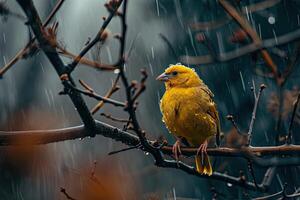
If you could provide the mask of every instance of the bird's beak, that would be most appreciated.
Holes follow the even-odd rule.
[[[170,76],[169,74],[163,73],[157,77],[156,80],[163,81],[164,82],[169,80]]]

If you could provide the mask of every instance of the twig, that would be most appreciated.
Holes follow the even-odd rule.
[[[261,49],[268,48],[285,44],[291,42],[300,38],[300,29],[295,30],[288,33],[277,37],[278,38],[273,38],[262,40],[262,44],[256,44],[252,43],[241,47],[234,50],[222,53],[219,53],[217,56],[220,62],[223,62],[231,60],[256,51]],[[212,63],[215,61],[213,57],[213,56],[209,55],[197,56],[181,56],[180,59],[181,62],[193,65],[204,64]]]
[[[253,166],[252,162],[249,158],[247,162],[248,168],[248,169],[253,179],[253,181],[256,187],[259,187],[256,180],[253,167]]]
[[[204,22],[198,22],[190,24],[190,27],[195,30],[198,31],[205,31],[219,28],[227,24],[231,21],[231,17],[229,16],[225,16],[220,19],[212,21]],[[281,0],[264,0],[266,1],[256,3],[252,3],[252,4],[242,8],[241,10],[243,14],[257,12],[274,6],[281,2]]]
[[[232,123],[233,126],[240,135],[242,134],[242,133],[238,127],[234,119],[233,115],[227,115],[226,118],[228,120]]]
[[[125,103],[117,101],[118,100],[112,100],[114,99],[107,98],[98,94],[93,91],[86,90],[82,90],[77,88],[68,82],[67,83],[66,81],[65,86],[68,88],[72,90],[80,93],[93,98],[97,100],[102,101],[106,103],[109,103],[115,106],[120,107],[125,107]]]
[[[137,149],[141,147],[141,144],[137,144],[137,145],[125,148],[121,149],[122,150],[113,151],[109,152],[108,155],[112,155],[122,152],[134,149]]]
[[[258,197],[251,200],[266,200],[271,199],[278,196],[282,194],[282,191],[278,192],[273,194],[260,197]]]
[[[292,140],[292,129],[294,121],[295,116],[299,102],[300,98],[300,92],[297,96],[297,98],[295,102],[293,110],[292,115],[289,126],[287,138],[286,136],[286,144],[291,144]]]
[[[286,190],[287,184],[285,184],[284,189],[276,193],[269,195],[267,195],[265,196],[252,199],[253,200],[265,200],[274,199],[275,197],[279,197],[278,199],[282,200],[295,199],[295,198],[300,196],[300,193],[296,191],[295,193],[291,194],[290,195],[286,194]]]
[[[67,193],[65,188],[61,187],[60,190],[61,194],[62,192],[68,200],[76,200],[76,199],[72,197]]]
[[[25,47],[18,52],[5,66],[0,69],[0,78],[2,78],[5,72],[11,68],[17,61],[24,57],[25,54],[30,51],[30,50],[33,46],[33,44],[36,38],[34,37],[27,43]],[[61,7],[65,0],[58,0],[55,6],[52,10],[43,24],[43,27],[46,27],[50,22],[57,12]]]
[[[237,22],[250,37],[253,41],[254,45],[260,45],[262,44],[262,40],[261,39],[257,33],[251,26],[247,19],[246,19],[242,16],[239,13],[232,5],[225,0],[219,0],[219,2],[222,6],[233,19]],[[277,68],[276,64],[274,63],[271,57],[268,52],[264,49],[263,49],[260,51],[264,60],[276,79],[278,79],[278,75]]]
[[[67,82],[72,82],[71,77],[66,77],[64,76],[65,66],[55,49],[50,43],[45,36],[40,18],[33,4],[32,0],[16,0],[22,8],[26,15],[28,19],[28,23],[31,27],[34,34],[35,34],[36,38],[39,43],[40,47],[44,52],[48,59],[55,69],[57,73],[60,78],[64,77],[66,78],[62,82],[65,86]],[[71,92],[67,89],[66,92],[71,99],[73,104],[77,110],[80,117],[86,127],[90,131],[86,133],[92,137],[96,135],[92,132],[95,127],[95,123],[82,97],[79,92],[75,91]]]
[[[103,113],[100,114],[100,115],[112,120],[113,121],[120,122],[124,122],[125,123],[130,122],[130,120],[117,118],[111,116],[111,115]]]
[[[267,87],[263,84],[261,84],[258,94],[256,96],[255,85],[253,81],[253,91],[255,100],[254,109],[253,107],[252,117],[250,122],[249,129],[247,135],[248,135],[247,146],[249,146],[251,142],[253,129],[254,124],[256,117],[256,113],[258,106],[258,105],[262,91]]]
[[[132,101],[135,102],[138,97],[145,91],[146,87],[145,83],[148,76],[148,75],[145,69],[143,69],[141,70],[142,76],[142,80],[141,78],[140,84],[138,90],[137,90],[132,98]]]
[[[114,93],[119,90],[120,87],[118,86],[117,85],[118,82],[120,77],[119,72],[118,74],[112,85],[111,89],[106,93],[104,97],[106,98],[110,98],[112,95]],[[91,112],[93,115],[104,105],[104,101],[99,101],[98,104],[97,103],[94,107],[91,111]]]
[[[79,63],[92,67],[98,70],[101,70],[110,71],[117,69],[112,65],[101,63],[94,61],[88,59],[84,57],[82,57],[79,61]],[[76,58],[76,55],[59,46],[57,48],[61,51],[57,52],[59,53],[63,56],[74,59]]]
[[[263,178],[261,182],[261,186],[262,185],[266,187],[269,187],[271,185],[272,181],[274,178],[276,173],[277,167],[269,167],[266,171]]]
[[[99,31],[96,35],[93,40],[92,40],[88,43],[74,60],[71,64],[69,64],[67,69],[65,73],[70,74],[75,68],[78,64],[79,62],[82,58],[94,45],[102,40],[102,38],[101,37],[106,28],[109,24],[113,17],[116,15],[117,11],[123,0],[119,0],[117,4],[115,6],[113,10],[110,10],[110,13],[103,23],[103,24]]]
[[[79,83],[88,91],[92,93],[94,93],[94,91],[88,84],[83,81],[84,80],[79,79]]]

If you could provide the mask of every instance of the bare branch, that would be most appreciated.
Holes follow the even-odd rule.
[[[44,33],[43,27],[39,16],[31,0],[16,0],[22,8],[26,15],[28,19],[28,23],[31,27],[35,35],[40,47],[46,55],[49,60],[55,69],[59,77],[63,77],[65,69],[65,65],[60,58],[56,50],[50,43]],[[95,126],[95,123],[82,97],[79,92],[75,91],[71,92],[68,90],[66,90],[73,103],[77,110],[84,124],[89,131],[90,129],[89,135],[94,136],[93,130]],[[69,81],[73,82],[70,76],[66,78],[69,80],[63,80],[62,82],[66,87],[66,83]]]
[[[261,95],[262,91],[267,87],[263,84],[261,84],[258,94],[256,95],[255,87],[255,83],[253,81],[253,87],[252,89],[254,94],[255,102],[252,114],[251,123],[250,121],[249,129],[247,134],[248,136],[247,145],[249,146],[251,143],[253,128],[256,117],[256,113],[257,111],[258,105]]]
[[[120,89],[121,88],[117,85],[120,77],[120,75],[118,74],[112,85],[111,89],[106,93],[104,97],[106,98],[110,98],[112,95],[114,93]],[[104,105],[104,101],[99,101],[99,103],[95,105],[93,109],[92,108],[91,112],[93,115]]]
[[[234,119],[233,115],[227,115],[226,118],[228,120],[232,123],[233,126],[239,134],[243,134],[242,133],[238,127]]]
[[[5,72],[11,68],[15,63],[24,57],[26,53],[30,51],[31,48],[33,48],[34,44],[33,44],[36,38],[34,37],[27,43],[25,47],[18,52],[5,66],[0,69],[0,78],[2,78]],[[50,22],[53,18],[57,12],[61,7],[65,0],[58,0],[55,6],[52,10],[43,24],[43,27],[46,27]]]
[[[292,139],[292,129],[294,121],[295,116],[299,102],[300,98],[300,92],[297,96],[297,98],[295,102],[292,114],[291,120],[289,125],[288,134],[286,139],[286,143],[289,144],[291,143]]]
[[[91,60],[88,59],[84,57],[82,57],[78,62],[81,64],[83,64],[94,68],[98,70],[101,70],[110,71],[117,69],[112,65],[101,63]],[[77,56],[74,54],[59,46],[57,48],[60,50],[57,52],[63,56],[74,59],[76,59]]]
[[[102,40],[102,37],[101,37],[106,28],[112,19],[116,14],[118,10],[118,9],[121,4],[123,0],[119,0],[113,9],[114,10],[110,10],[110,14],[109,15],[105,20],[102,26],[99,31],[96,35],[93,40],[88,43],[74,60],[70,65],[69,63],[66,73],[69,74],[73,71],[81,59],[94,45]]]
[[[117,118],[113,117],[110,115],[105,113],[101,113],[100,115],[112,120],[113,121],[126,123],[130,122],[130,120]]]
[[[60,190],[61,194],[62,192],[68,200],[76,200],[76,199],[72,197],[67,193],[65,188],[61,187]]]
[[[234,50],[218,54],[218,60],[219,62],[223,62],[231,60],[256,51],[261,49],[268,48],[285,44],[291,42],[300,38],[300,29],[296,29],[296,30],[290,32],[283,35],[276,37],[278,38],[273,38],[262,40],[262,44],[256,44],[252,43],[241,47]],[[212,63],[215,61],[213,57],[212,56],[208,54],[209,55],[197,56],[181,56],[180,59],[181,62],[193,65],[204,64]]]
[[[112,100],[114,99],[107,98],[96,93],[92,90],[93,91],[86,90],[82,90],[77,88],[70,83],[68,82],[66,82],[65,85],[65,87],[77,92],[85,95],[96,99],[97,100],[102,101],[106,103],[109,103],[115,106],[121,107],[125,107],[125,103],[117,101],[118,100]]]
[[[262,42],[261,38],[260,38],[255,29],[252,28],[252,27],[246,18],[245,18],[229,3],[225,0],[219,0],[219,2],[227,12],[241,27],[250,37],[255,45],[260,45]],[[275,78],[278,78],[277,66],[273,61],[271,57],[268,52],[264,49],[262,49],[261,52],[262,56],[266,63],[269,68],[273,74]]]
[[[190,26],[193,29],[197,31],[205,31],[219,28],[231,22],[231,17],[229,16],[225,16],[221,18],[222,19],[211,21],[205,22],[201,22],[191,23]],[[245,7],[242,7],[241,10],[243,14],[251,13],[263,10],[274,6],[281,2],[281,0],[267,0],[260,2],[256,3],[252,3],[252,4]]]

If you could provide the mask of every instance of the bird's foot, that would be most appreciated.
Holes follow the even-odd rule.
[[[180,148],[181,141],[178,139],[177,139],[172,148],[172,151],[174,155],[177,162],[178,162],[180,154],[181,154],[181,146]]]
[[[208,142],[206,139],[199,147],[197,151],[197,155],[196,153],[197,157],[200,153],[201,151],[202,165],[204,162],[204,154],[207,155],[207,152]]]

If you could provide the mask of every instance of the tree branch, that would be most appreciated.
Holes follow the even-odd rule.
[[[0,78],[2,78],[5,72],[11,68],[16,62],[24,57],[26,53],[28,53],[34,45],[33,45],[36,38],[34,37],[27,43],[25,47],[18,52],[5,66],[0,69]],[[61,7],[65,0],[58,0],[58,1],[48,16],[43,24],[43,27],[46,27],[50,22],[57,12]]]
[[[69,64],[67,68],[66,73],[70,74],[75,68],[81,59],[94,45],[102,40],[101,36],[112,19],[116,14],[120,5],[121,5],[123,0],[119,0],[113,9],[114,10],[110,10],[110,15],[105,20],[102,26],[99,31],[91,42],[89,42],[74,60],[71,64]]]
[[[262,44],[256,44],[252,43],[236,49],[231,51],[226,52],[217,54],[219,62],[223,62],[231,60],[256,51],[261,49],[268,48],[285,44],[291,42],[300,38],[300,29],[295,30],[288,33],[277,37],[278,38],[273,38],[262,40]],[[181,62],[193,65],[204,64],[212,63],[215,61],[213,57],[213,56],[209,55],[197,56],[181,56],[180,58]]]
[[[31,27],[36,37],[40,47],[46,55],[50,62],[53,66],[60,78],[64,74],[65,68],[64,64],[60,58],[56,50],[50,43],[45,36],[41,21],[39,16],[31,0],[17,0],[17,1],[24,11],[28,19],[28,23]],[[94,128],[95,124],[94,120],[91,115],[88,108],[79,92],[75,91],[66,90],[67,95],[68,94],[77,110],[84,124],[88,130],[90,130],[87,134],[94,137],[94,133],[92,131]],[[62,80],[63,84],[67,83],[68,81],[72,81],[71,77],[68,77],[69,80]]]

